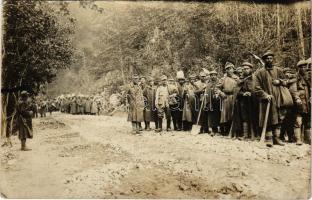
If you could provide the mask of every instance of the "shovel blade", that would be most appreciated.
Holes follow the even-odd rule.
[[[200,130],[201,126],[199,125],[194,125],[192,126],[191,135],[196,135],[200,133]]]

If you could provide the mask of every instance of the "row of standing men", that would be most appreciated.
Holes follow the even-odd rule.
[[[126,89],[126,97],[128,105],[128,119],[132,124],[132,133],[139,134],[143,129],[140,122],[145,123],[145,130],[151,130],[150,122],[155,122],[155,132],[163,132],[163,118],[166,117],[166,130],[170,132],[172,124],[175,131],[190,131],[193,125],[197,123],[201,125],[200,133],[219,134],[241,139],[255,139],[260,137],[261,131],[264,127],[266,145],[271,147],[275,144],[284,145],[283,141],[294,142],[299,145],[305,142],[310,144],[311,92],[310,86],[311,70],[311,58],[307,60],[300,60],[296,66],[296,72],[289,68],[281,68],[274,65],[274,55],[273,51],[267,51],[262,57],[264,66],[254,71],[254,65],[246,61],[239,67],[235,68],[234,64],[228,62],[224,65],[226,73],[220,79],[217,72],[204,70],[198,76],[194,75],[185,78],[182,71],[177,72],[176,80],[163,75],[158,79],[135,75]]]

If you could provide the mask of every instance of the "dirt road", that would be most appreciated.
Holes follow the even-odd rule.
[[[299,147],[293,144],[289,144],[284,147],[277,146],[270,149],[256,142],[232,140],[220,137],[211,137],[207,135],[200,135],[194,136],[186,132],[175,132],[165,133],[144,132],[140,135],[132,135],[128,132],[130,125],[124,116],[75,116],[57,113],[53,113],[52,117],[34,119],[34,140],[29,140],[28,145],[34,150],[27,152],[19,151],[20,145],[16,137],[13,138],[13,148],[5,147],[1,148],[1,178],[0,185],[2,194],[10,198],[156,198],[225,198],[280,199],[307,199],[310,195],[310,146],[304,145]]]

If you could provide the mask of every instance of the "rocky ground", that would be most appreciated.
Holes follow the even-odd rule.
[[[126,122],[126,118],[122,113],[115,116],[75,116],[58,113],[54,113],[50,117],[34,119],[34,139],[28,141],[28,146],[34,150],[27,152],[21,152],[19,141],[13,136],[13,148],[2,147],[0,154],[1,161],[0,176],[0,186],[2,195],[11,198],[225,198],[262,199],[307,199],[310,195],[310,145],[297,146],[291,143],[281,147],[268,148],[258,142],[240,141],[219,137],[212,137],[206,134],[194,136],[187,132],[172,132],[166,133],[144,132],[140,135],[130,135],[130,124]]]

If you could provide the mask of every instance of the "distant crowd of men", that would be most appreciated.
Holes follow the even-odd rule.
[[[217,72],[203,69],[198,75],[190,74],[187,79],[182,71],[178,71],[175,79],[162,75],[160,79],[151,77],[133,75],[132,81],[126,89],[128,109],[128,121],[131,121],[133,134],[139,134],[144,129],[140,123],[144,123],[146,132],[151,130],[151,122],[155,122],[155,132],[163,132],[163,119],[166,118],[166,131],[182,131],[191,131],[193,125],[198,123],[201,127],[198,134],[209,133],[212,137],[216,134],[241,139],[255,139],[261,136],[262,129],[265,129],[265,141],[267,146],[271,147],[275,144],[284,146],[284,141],[293,142],[300,146],[303,142],[310,144],[311,140],[310,127],[311,113],[311,58],[299,61],[295,69],[278,67],[274,65],[274,55],[273,51],[267,51],[260,60],[264,66],[254,71],[254,65],[248,62],[243,62],[240,67],[236,67],[228,61],[225,65],[225,74],[219,78]]]

